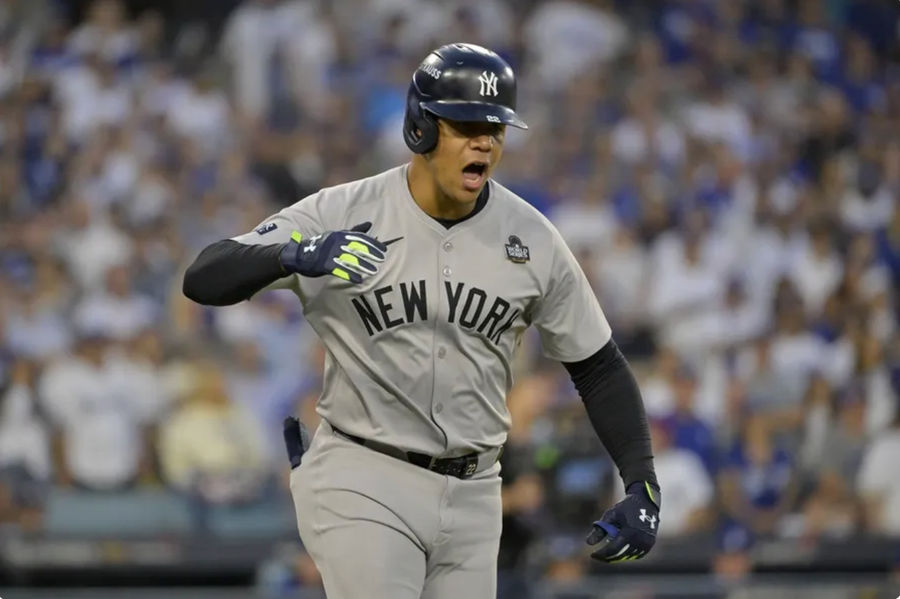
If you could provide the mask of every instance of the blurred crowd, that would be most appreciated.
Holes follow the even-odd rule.
[[[519,75],[519,112],[532,128],[510,132],[497,179],[551,217],[576,253],[642,386],[664,500],[661,536],[705,535],[717,538],[723,574],[747,569],[742,557],[757,538],[844,538],[855,534],[900,535],[900,313],[900,32],[900,4],[873,0],[708,0],[637,2],[602,0],[246,0],[210,4],[208,19],[180,20],[151,8],[135,11],[120,0],[96,0],[82,5],[44,0],[0,0],[0,523],[40,532],[46,496],[60,486],[98,493],[149,487],[168,488],[208,504],[245,504],[285,493],[280,420],[297,412],[313,427],[323,354],[294,297],[275,292],[234,307],[206,310],[181,296],[181,272],[205,244],[253,229],[265,216],[323,186],[369,175],[408,159],[400,128],[409,76],[429,49],[452,40],[479,43],[503,54]],[[503,570],[541,562],[550,576],[565,580],[582,575],[584,529],[621,490],[564,370],[542,359],[536,336],[524,343],[510,400],[513,425],[505,458]]]

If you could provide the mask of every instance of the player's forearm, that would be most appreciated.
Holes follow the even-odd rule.
[[[587,359],[573,363],[564,363],[584,403],[593,427],[618,468],[626,488],[633,482],[648,481],[658,486],[654,468],[649,429],[639,388],[627,362],[612,339],[603,348]]]
[[[185,273],[183,283],[183,294],[193,301],[206,305],[221,306],[234,304],[249,298],[268,285],[286,275],[281,265],[279,257],[282,248],[282,244],[266,245],[247,245],[229,239],[216,242],[206,247],[189,267]]]

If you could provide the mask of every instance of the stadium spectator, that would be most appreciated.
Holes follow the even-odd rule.
[[[716,449],[714,436],[709,424],[696,413],[696,405],[698,385],[697,376],[693,369],[685,364],[678,368],[672,381],[673,401],[673,411],[664,418],[666,429],[671,438],[670,443],[673,447],[691,452],[699,459],[709,473],[714,473],[716,468]]]
[[[862,497],[864,504],[863,518],[868,530],[876,533],[880,532],[892,535],[900,535],[900,478],[887,474],[895,471],[897,462],[900,457],[900,415],[898,415],[890,428],[880,433],[866,450],[856,482],[856,486]]]
[[[124,340],[132,338],[140,331],[156,324],[158,308],[152,299],[134,292],[132,285],[129,265],[114,265],[105,272],[105,284],[102,290],[89,294],[76,305],[73,315],[74,325],[81,330],[91,330],[111,339]]]
[[[232,347],[236,356],[233,366],[226,375],[228,395],[238,405],[249,412],[265,431],[278,431],[285,417],[292,414],[295,399],[301,391],[301,383],[296,376],[296,371],[286,369],[276,370],[265,362],[265,357],[258,343],[250,339],[237,340]],[[267,455],[274,469],[283,458],[284,451],[283,442],[278,435],[265,435]]]
[[[765,419],[757,416],[748,417],[740,438],[727,452],[718,475],[718,485],[723,512],[728,518],[744,526],[756,535],[769,536],[778,534],[780,520],[792,507],[797,489],[792,458],[786,450],[778,445]]]
[[[824,536],[834,538],[845,538],[858,532],[859,510],[852,492],[851,484],[841,473],[831,469],[826,469],[820,474],[811,495],[804,504],[802,511],[805,536],[813,538]]]
[[[266,468],[266,447],[259,422],[247,409],[234,403],[228,394],[223,375],[217,365],[202,361],[193,365],[188,392],[183,404],[160,428],[159,451],[164,480],[173,488],[204,504],[240,504],[258,499],[264,491],[268,476]]]
[[[53,362],[42,372],[38,388],[43,408],[57,432],[61,456],[58,473],[59,482],[94,491],[109,491],[131,488],[136,485],[149,464],[147,460],[149,451],[142,429],[145,419],[131,387],[131,380],[116,375],[108,360],[110,341],[102,335],[92,331],[81,331],[76,338],[73,355]]]
[[[694,452],[674,447],[672,443],[672,433],[670,425],[658,420],[651,422],[651,434],[653,441],[654,457],[660,484],[667,489],[666,502],[667,515],[664,523],[660,527],[660,536],[671,537],[704,531],[711,522],[714,487],[713,480],[704,464]]]
[[[52,473],[51,449],[49,432],[37,413],[35,383],[37,376],[35,364],[20,358],[12,367],[9,387],[0,399],[0,521],[17,521],[25,530],[34,531],[39,529],[41,512]]]
[[[627,37],[627,30],[620,17],[612,10],[611,3],[606,0],[579,1],[567,0],[541,3],[529,16],[523,27],[525,47],[530,49],[529,66],[546,87],[553,90],[560,89],[585,72],[599,64],[615,60],[624,49]]]

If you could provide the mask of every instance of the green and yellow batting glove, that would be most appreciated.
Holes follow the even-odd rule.
[[[292,232],[291,241],[285,244],[280,255],[281,266],[287,272],[309,277],[319,277],[329,274],[354,284],[362,283],[363,277],[375,275],[379,269],[376,265],[384,261],[387,248],[384,243],[366,234],[372,226],[369,221],[354,226],[351,230],[330,231],[305,238],[297,231]]]

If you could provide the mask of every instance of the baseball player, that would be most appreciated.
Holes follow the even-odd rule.
[[[506,126],[527,128],[516,112],[516,81],[511,67],[494,52],[470,44],[451,44],[431,52],[415,71],[408,93],[403,136],[413,155],[409,163],[368,178],[324,189],[266,219],[254,231],[207,246],[184,275],[184,294],[206,305],[232,305],[268,288],[290,288],[300,299],[306,317],[327,350],[323,387],[317,406],[322,421],[308,449],[300,423],[288,418],[284,434],[292,464],[291,485],[301,539],[321,572],[329,599],[429,599],[494,597],[501,518],[499,459],[510,423],[505,398],[513,382],[511,360],[523,334],[531,324],[538,328],[544,353],[566,365],[585,404],[589,418],[623,477],[627,496],[595,522],[587,540],[596,559],[612,562],[641,558],[653,547],[659,524],[660,492],[654,471],[648,429],[640,393],[585,276],[554,226],[532,207],[490,177],[502,157]]]

